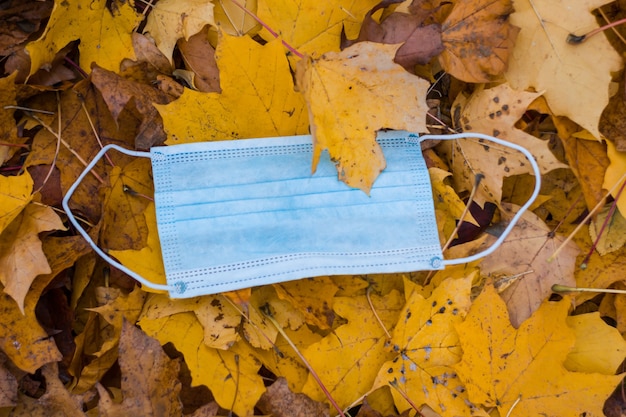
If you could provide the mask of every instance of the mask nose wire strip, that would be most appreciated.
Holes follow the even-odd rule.
[[[532,195],[528,200],[518,211],[511,220],[498,239],[487,249],[471,256],[455,259],[443,260],[442,265],[453,265],[472,262],[489,255],[495,251],[504,241],[523,214],[535,200],[539,193],[541,185],[541,175],[539,167],[532,154],[524,147],[487,135],[479,133],[468,132],[464,133],[447,135],[424,135],[419,137],[420,141],[428,139],[449,140],[472,138],[481,138],[518,151],[522,153],[529,161],[533,169],[535,177],[535,186]]]
[[[149,288],[160,290],[170,291],[172,287],[168,285],[157,284],[149,281],[135,272],[129,269],[115,260],[98,247],[85,230],[80,225],[71,211],[69,205],[71,197],[86,175],[93,169],[96,164],[104,155],[108,150],[113,149],[125,154],[132,156],[150,158],[150,152],[135,151],[129,150],[114,144],[110,144],[103,147],[94,158],[86,167],[69,189],[62,201],[62,205],[70,221],[76,229],[90,245],[98,255],[117,268]]]

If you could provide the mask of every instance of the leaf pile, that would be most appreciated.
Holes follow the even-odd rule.
[[[568,33],[584,33],[598,27],[594,10],[608,1],[498,0],[414,1],[198,0],[139,2],[46,0],[27,3],[8,0],[0,12],[0,236],[0,403],[2,415],[59,415],[314,416],[343,414],[363,417],[413,415],[461,416],[602,415],[604,401],[622,380],[618,370],[626,352],[626,300],[625,295],[553,294],[552,285],[624,289],[626,198],[621,194],[626,170],[623,81],[618,78],[625,44],[601,33],[576,46],[566,43]],[[543,185],[538,200],[492,257],[439,271],[381,275],[317,277],[178,301],[143,287],[99,258],[68,224],[60,203],[67,190],[102,146],[112,143],[142,151],[158,145],[313,133],[313,171],[323,151],[328,151],[337,168],[338,179],[367,193],[386,164],[375,133],[383,128],[418,132],[481,132],[528,148],[540,165]],[[487,248],[531,194],[535,179],[524,155],[485,141],[424,142],[423,152],[428,165],[440,238],[447,258],[467,256]],[[151,167],[148,160],[111,153],[85,178],[70,205],[94,240],[109,254],[154,283],[165,283],[155,212]],[[566,237],[596,204],[603,208],[570,241]],[[626,13],[616,4],[610,11],[614,21]]]

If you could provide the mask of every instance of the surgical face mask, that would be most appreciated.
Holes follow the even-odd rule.
[[[507,236],[521,215],[537,197],[540,185],[539,169],[531,154],[524,148],[486,135],[475,133],[419,136],[405,132],[380,132],[377,139],[385,155],[387,166],[377,179],[369,195],[338,181],[335,165],[326,155],[322,157],[314,174],[310,172],[313,146],[311,136],[301,136],[197,143],[152,148],[150,152],[130,151],[115,145],[105,146],[72,185],[63,200],[63,206],[71,222],[102,258],[148,287],[167,290],[172,298],[184,298],[321,275],[392,273],[442,269],[447,265],[471,262],[492,253]],[[444,260],[439,242],[429,175],[419,143],[426,139],[488,140],[519,151],[527,157],[535,172],[536,184],[531,199],[523,205],[496,242],[487,250],[465,258]],[[166,275],[167,285],[154,284],[122,265],[99,248],[75,219],[68,204],[75,188],[110,148],[131,155],[151,158],[153,172],[157,223]]]

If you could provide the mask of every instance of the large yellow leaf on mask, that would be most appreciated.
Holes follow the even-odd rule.
[[[506,306],[493,287],[488,285],[475,301],[465,321],[456,326],[463,354],[462,361],[455,366],[461,380],[465,383],[470,401],[489,407],[496,407],[501,415],[520,416],[556,415],[564,417],[577,417],[583,412],[601,416],[604,401],[622,379],[624,375],[604,375],[597,373],[569,372],[564,365],[568,352],[575,346],[575,335],[565,322],[570,304],[569,298],[558,302],[546,302],[516,330],[510,323]],[[615,347],[605,344],[606,352],[611,351]]]
[[[89,2],[75,1],[56,1],[48,24],[43,34],[38,40],[29,43],[26,47],[31,59],[31,75],[47,64],[51,63],[56,53],[70,42],[80,39],[80,65],[83,70],[89,71],[92,62],[97,62],[99,66],[115,72],[119,71],[119,65],[124,58],[134,59],[131,35],[136,26],[141,22],[142,16],[137,14],[130,4],[126,2],[116,4],[113,13],[108,9],[106,0],[94,0]]]
[[[350,186],[369,192],[375,180],[386,165],[382,150],[376,141],[376,131],[385,128],[418,132],[426,132],[426,115],[428,108],[425,101],[428,82],[407,72],[393,61],[398,45],[389,45],[361,42],[339,53],[328,53],[317,60],[305,59],[298,64],[297,75],[297,84],[304,94],[308,105],[311,130],[314,140],[313,170],[315,170],[322,151],[327,149],[332,160],[336,162],[339,178]]]
[[[220,81],[222,93],[204,93],[186,89],[180,98],[166,105],[155,105],[163,118],[165,130],[168,135],[167,144],[174,144],[227,139],[284,136],[307,133],[308,122],[303,98],[295,92],[289,67],[280,41],[274,41],[262,46],[248,37],[233,37],[223,34],[216,50],[216,59],[220,72]]]

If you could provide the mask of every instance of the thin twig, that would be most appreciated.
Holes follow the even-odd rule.
[[[57,111],[58,131],[55,151],[54,156],[49,169],[46,176],[42,182],[41,185],[35,192],[36,193],[40,192],[44,187],[51,176],[54,169],[57,161],[60,148],[61,139],[62,121],[61,102],[58,91],[56,92],[57,104]]]
[[[472,203],[478,189],[480,183],[484,177],[484,175],[480,173],[475,175],[475,179],[473,187],[467,203],[455,228],[450,236],[448,240],[442,248],[442,252],[445,252],[457,234],[469,210],[471,203]]]
[[[377,313],[371,300],[370,294],[372,286],[368,286],[366,293],[366,297],[370,307],[374,315],[380,326],[384,331],[388,339],[391,339],[391,336],[384,324]]]
[[[79,99],[81,103],[82,108],[86,116],[91,128],[94,135],[101,149],[103,148],[103,144],[89,114],[89,113],[86,108],[83,97],[79,94]],[[110,158],[108,154],[103,155],[107,161],[108,161],[110,165],[114,167],[115,165]]]

